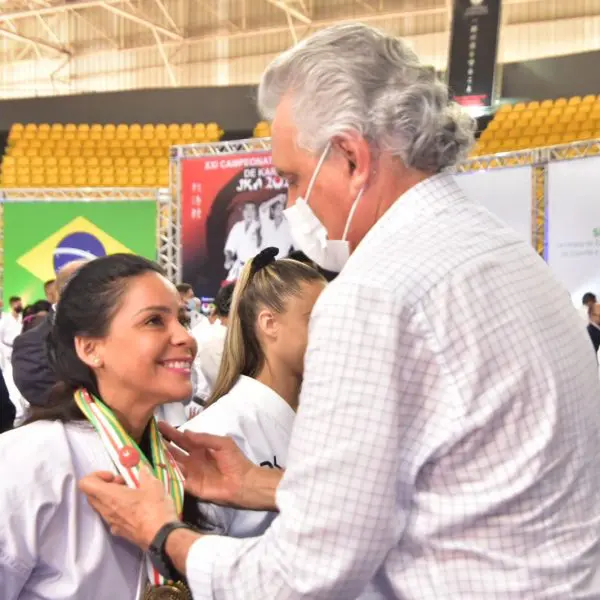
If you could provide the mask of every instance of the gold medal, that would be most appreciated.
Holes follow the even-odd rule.
[[[181,582],[170,582],[162,585],[155,586],[148,584],[144,593],[143,600],[193,600],[191,593],[186,585]]]

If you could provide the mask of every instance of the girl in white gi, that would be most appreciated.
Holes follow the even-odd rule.
[[[173,588],[134,545],[113,536],[76,486],[85,474],[100,470],[120,474],[129,485],[135,485],[140,475],[140,465],[153,463],[155,474],[169,490],[180,512],[183,504],[183,479],[155,426],[153,414],[158,405],[184,400],[192,394],[190,374],[196,343],[178,320],[179,295],[154,263],[134,255],[114,255],[89,262],[78,271],[62,294],[49,342],[50,356],[59,379],[48,409],[34,409],[29,424],[0,436],[0,599],[6,600],[138,600],[143,592],[143,598],[190,598],[183,584]],[[165,595],[171,587],[174,595]]]
[[[204,411],[183,427],[188,430],[232,437],[247,457],[263,467],[285,469],[289,441],[298,401],[303,371],[303,360],[307,342],[309,320],[312,308],[327,283],[317,270],[303,263],[288,259],[274,260],[279,250],[268,247],[246,264],[236,285],[230,311],[224,351],[216,384]],[[201,509],[217,532],[236,537],[252,537],[263,534],[277,514],[269,512],[248,511],[203,504]]]

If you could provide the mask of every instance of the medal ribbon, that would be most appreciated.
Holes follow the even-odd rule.
[[[150,443],[152,464],[119,422],[108,406],[81,387],[74,395],[75,402],[98,433],[116,468],[130,488],[140,488],[140,468],[142,463],[146,465],[162,483],[166,493],[172,497],[180,517],[182,512],[184,493],[184,477],[161,436],[154,418],[150,421]],[[145,558],[149,581],[154,585],[163,585],[168,582],[154,567],[149,558]]]

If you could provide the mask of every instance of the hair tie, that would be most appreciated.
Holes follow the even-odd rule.
[[[252,277],[259,271],[274,262],[279,252],[278,248],[274,247],[267,247],[254,257],[252,261],[250,272],[250,276]]]

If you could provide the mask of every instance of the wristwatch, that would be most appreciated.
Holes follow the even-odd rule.
[[[176,581],[181,578],[167,554],[165,550],[167,538],[169,534],[178,529],[193,529],[182,521],[174,521],[166,524],[161,527],[155,536],[150,545],[147,552],[150,559],[154,567],[162,576],[171,581]]]

